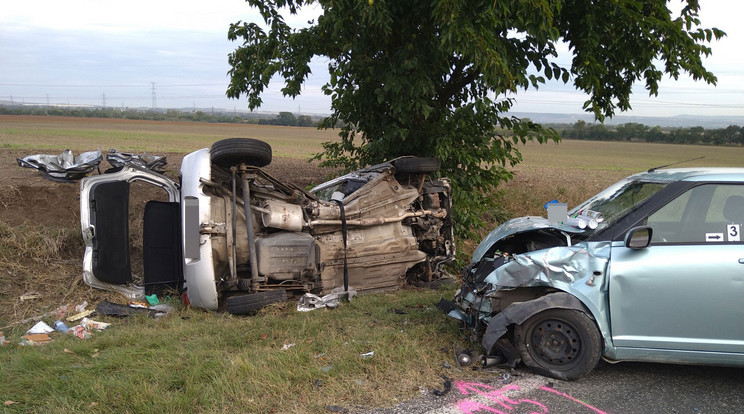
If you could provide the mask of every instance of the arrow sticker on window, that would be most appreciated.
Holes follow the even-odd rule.
[[[740,240],[740,225],[738,224],[729,224],[731,225],[727,225],[727,238],[729,242],[739,242]]]
[[[723,233],[706,233],[706,242],[723,242],[724,238]]]

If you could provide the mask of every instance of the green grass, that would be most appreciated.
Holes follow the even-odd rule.
[[[442,297],[452,298],[452,288],[439,291],[407,289],[393,293],[360,296],[334,310],[320,310],[304,313],[293,310],[294,303],[273,307],[254,317],[233,317],[226,314],[184,309],[158,320],[141,317],[122,319],[99,318],[113,323],[108,330],[95,333],[88,341],[58,334],[49,345],[34,347],[7,346],[0,348],[0,398],[20,403],[4,407],[9,412],[270,412],[323,412],[329,404],[347,407],[388,405],[416,394],[420,388],[442,387],[440,375],[464,375],[441,367],[443,363],[451,360],[451,352],[441,352],[459,339],[457,324],[432,305]],[[372,351],[376,354],[367,360],[360,355]],[[287,350],[281,350],[285,344],[296,344]]]

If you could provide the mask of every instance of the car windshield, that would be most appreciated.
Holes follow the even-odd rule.
[[[342,199],[347,197],[364,186],[370,181],[379,176],[379,173],[373,172],[366,172],[361,174],[358,172],[354,172],[341,177],[336,178],[325,183],[321,184],[310,190],[310,193],[314,194],[319,200],[328,201],[334,198],[334,193],[338,193],[335,197],[341,197],[337,199]]]
[[[630,211],[650,197],[668,185],[668,182],[660,182],[640,181],[625,179],[609,187],[573,209],[568,214],[571,218],[581,214],[599,217],[598,227],[591,232],[596,232],[607,227],[625,215]]]

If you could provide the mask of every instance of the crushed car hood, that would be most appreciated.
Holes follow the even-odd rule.
[[[571,234],[583,233],[581,229],[568,225],[550,222],[545,218],[537,216],[527,216],[509,220],[499,226],[486,236],[475,250],[471,260],[471,264],[479,262],[493,244],[502,239],[509,236],[534,230],[547,229],[553,228]]]
[[[580,278],[595,274],[604,274],[609,256],[609,243],[582,243],[572,246],[561,246],[517,255],[509,262],[497,269],[486,278],[485,282],[502,287],[514,287],[535,285],[541,282],[547,285],[558,287],[562,284],[572,284]],[[566,286],[561,290],[567,290]]]

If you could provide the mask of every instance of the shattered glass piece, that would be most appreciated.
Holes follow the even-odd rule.
[[[468,317],[467,316],[462,310],[458,309],[454,309],[448,313],[446,314],[449,316],[456,319],[463,321],[468,321]]]

